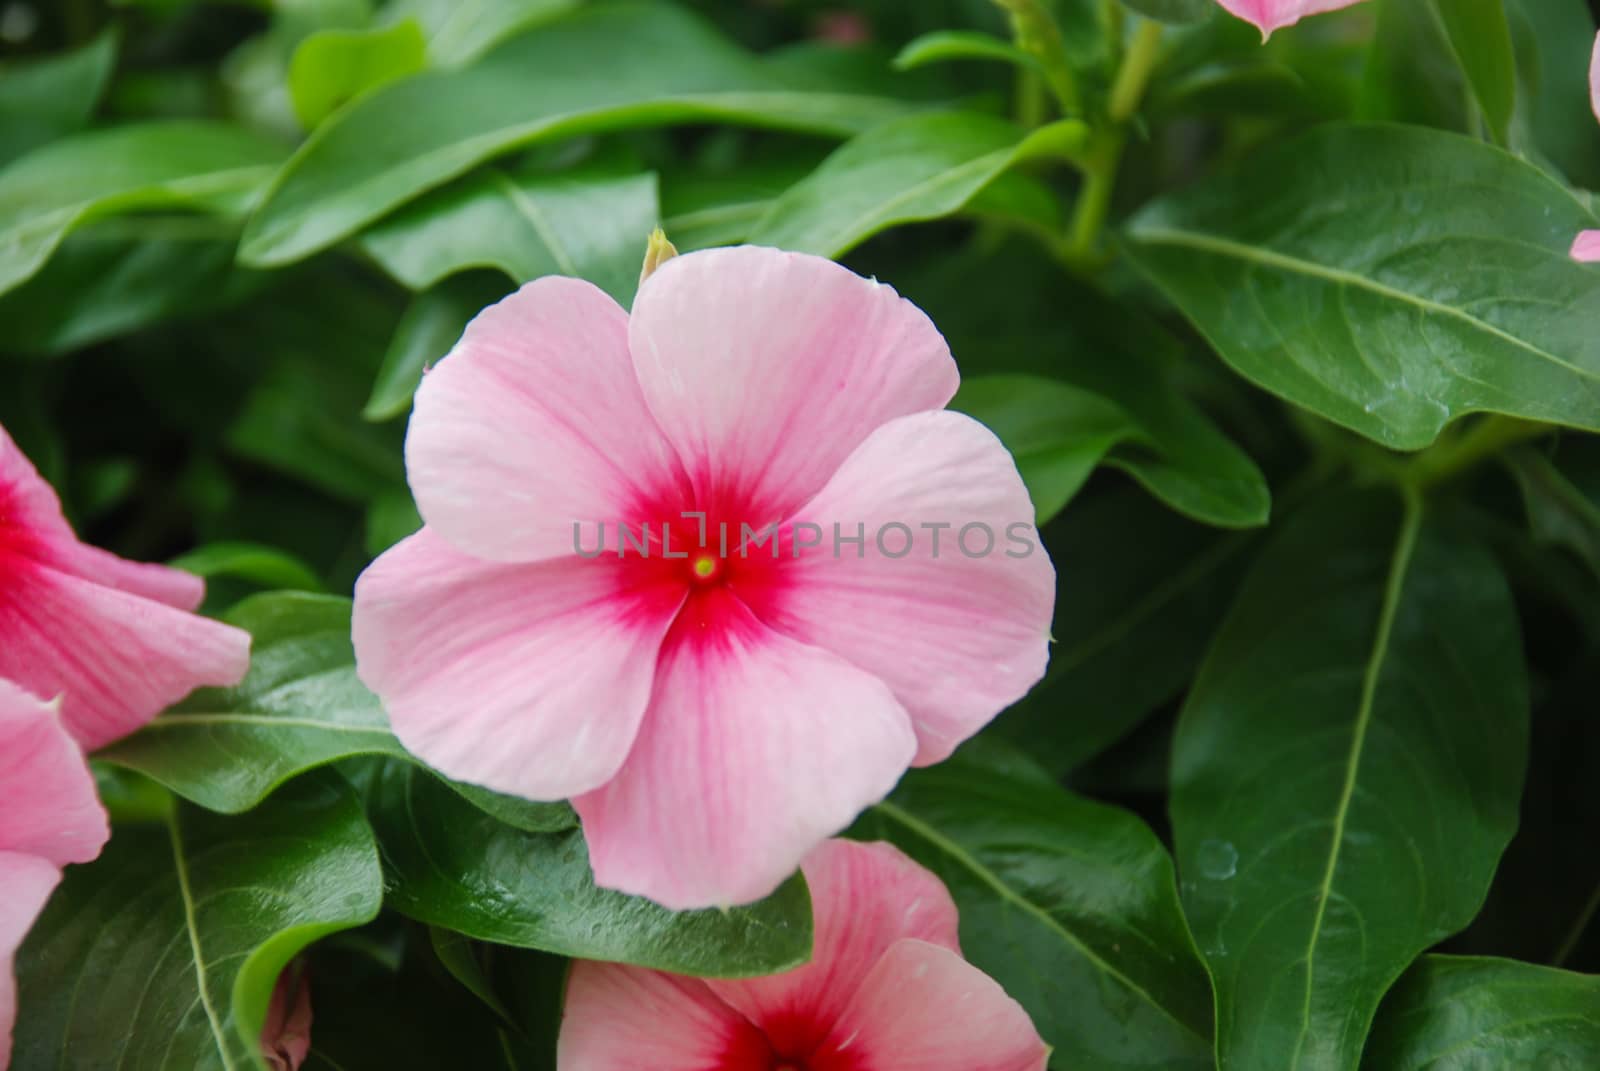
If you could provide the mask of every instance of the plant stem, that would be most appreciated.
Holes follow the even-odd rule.
[[[1016,45],[1039,60],[1047,83],[1064,116],[1075,116],[1081,112],[1081,102],[1074,70],[1066,53],[1065,44],[1055,19],[1039,0],[993,0],[1010,15]]]
[[[1441,444],[1418,455],[1406,467],[1407,479],[1420,488],[1426,488],[1455,477],[1512,446],[1548,435],[1552,430],[1549,425],[1491,414],[1450,443]]]
[[[1125,123],[1137,110],[1159,58],[1163,25],[1151,20],[1142,20],[1119,70],[1112,88],[1109,108],[1111,119],[1118,123]]]
[[[1592,895],[1554,956],[1551,966],[1562,967],[1576,949],[1586,931],[1600,909],[1600,885],[1597,885]]]

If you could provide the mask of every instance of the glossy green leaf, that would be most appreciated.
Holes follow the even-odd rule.
[[[646,240],[660,218],[656,177],[653,173],[617,174],[580,169],[563,173],[509,172],[487,167],[459,182],[417,200],[384,220],[361,237],[361,246],[390,274],[412,290],[426,290],[447,276],[473,268],[498,269],[519,285],[547,274],[585,278],[604,289],[627,308],[637,286]]]
[[[1180,308],[1233,368],[1265,389],[1396,449],[1427,446],[1450,420],[1473,411],[1488,411],[1600,429],[1600,339],[1591,328],[1600,314],[1600,271],[1575,263],[1566,254],[1575,234],[1596,221],[1570,193],[1528,164],[1474,140],[1435,131],[1379,125],[1328,125],[1255,157],[1244,170],[1162,199],[1138,214],[1129,226],[1128,252],[1136,266]]]
[[[902,223],[940,218],[959,211],[1010,169],[1032,158],[1069,154],[1081,147],[1088,128],[1077,120],[1064,120],[1027,135],[1009,122],[973,113],[951,112],[912,116],[866,132],[835,151],[814,173],[781,196],[750,237],[753,243],[837,257],[880,231]]]
[[[254,807],[285,782],[309,770],[358,754],[411,758],[394,737],[380,701],[362,685],[356,673],[350,634],[351,605],[348,599],[301,593],[271,593],[248,598],[223,617],[252,634],[252,663],[246,678],[236,687],[203,689],[158,717],[139,732],[95,753],[97,758],[138,771],[208,809],[234,814]],[[566,829],[575,822],[566,804],[542,804],[498,795],[473,786],[451,785],[463,797],[521,829]]]
[[[468,62],[506,38],[577,7],[580,0],[396,0],[385,12],[390,17],[412,17],[421,24],[427,40],[427,54],[431,67],[456,67]]]
[[[1515,1068],[1542,1071],[1583,1071],[1600,1066],[1600,977],[1501,959],[1432,955],[1421,958],[1384,1001],[1361,1065],[1363,1071],[1486,1071]]]
[[[1027,749],[1029,756],[1050,772],[1062,776],[1116,743],[1151,713],[1187,687],[1225,610],[1254,541],[1248,534],[1224,534],[1190,522],[1129,486],[1078,503],[1044,533],[1057,571],[1058,591],[1050,662],[1045,678],[996,722],[995,731]]]
[[[696,18],[668,4],[613,4],[587,8],[506,42],[466,69],[409,78],[374,93],[317,130],[279,175],[264,204],[247,228],[240,255],[249,263],[280,264],[307,256],[357,231],[399,205],[497,155],[544,140],[618,128],[711,120],[834,135],[851,135],[905,111],[903,104],[882,98],[800,91]]]
[[[1444,26],[1447,37],[1486,121],[1496,140],[1503,144],[1507,142],[1509,127],[1516,104],[1517,75],[1515,54],[1503,0],[1430,0]]]
[[[1208,1068],[1211,1002],[1205,975],[1179,908],[1171,860],[1152,832],[1133,815],[1068,793],[1019,753],[980,741],[938,766],[911,772],[889,800],[872,809],[856,828],[861,835],[890,839],[946,882],[960,910],[962,948],[969,960],[996,980],[1028,1010],[1061,1067],[1170,1070]]]
[[[0,63],[0,164],[8,161],[38,146],[81,128],[91,117],[111,77],[118,51],[118,33],[110,28],[84,46],[47,58]]]
[[[691,169],[663,174],[661,184],[663,226],[674,245],[683,252],[746,241],[769,212],[779,197],[813,170],[825,155],[804,147],[770,160],[760,159],[713,171]]]
[[[1453,527],[1425,517],[1420,502],[1402,509],[1395,495],[1372,492],[1335,495],[1291,521],[1269,545],[1242,588],[1183,710],[1173,747],[1171,808],[1185,908],[1216,985],[1219,1062],[1236,1069],[1353,1069],[1382,995],[1421,951],[1466,925],[1478,911],[1504,847],[1515,830],[1528,747],[1528,688],[1515,605],[1493,558]]]
[[[1505,8],[1512,25],[1520,86],[1516,99],[1518,115],[1512,130],[1512,144],[1518,151],[1549,158],[1560,172],[1579,185],[1592,189],[1600,184],[1600,127],[1595,124],[1588,93],[1588,69],[1596,30],[1595,17],[1585,0],[1509,0]]]
[[[94,218],[141,209],[176,208],[207,210],[227,215],[246,211],[268,177],[282,150],[242,128],[201,121],[170,121],[117,127],[77,135],[40,148],[0,171],[0,294],[37,273],[68,232]]]
[[[981,60],[1005,62],[1029,70],[1040,70],[1040,64],[1036,57],[1005,40],[985,33],[970,31],[937,31],[922,36],[908,43],[896,56],[893,63],[897,70],[911,70],[928,65],[956,60]]]
[[[1133,11],[1146,17],[1163,23],[1178,24],[1198,22],[1212,15],[1216,9],[1215,0],[1123,0],[1124,4]]]
[[[362,415],[368,420],[381,421],[401,416],[409,410],[413,396],[425,370],[450,352],[473,317],[508,293],[512,286],[497,272],[471,271],[447,277],[436,285],[416,295],[397,326]]]
[[[539,834],[517,830],[464,803],[437,781],[407,764],[394,763],[382,770],[369,800],[369,813],[382,846],[389,886],[388,904],[412,918],[478,939],[584,958],[632,963],[674,972],[714,976],[742,976],[772,973],[798,965],[809,957],[812,933],[809,895],[798,875],[759,904],[726,910],[671,912],[647,900],[595,888],[581,831]]]
[[[89,865],[70,868],[16,960],[20,1000],[13,1057],[17,1068],[62,1069],[113,1067],[154,1071],[226,1071],[260,1066],[259,1040],[271,992],[283,967],[299,950],[325,935],[367,922],[377,914],[382,900],[382,875],[373,838],[354,795],[336,776],[300,780],[245,816],[226,818],[181,806],[160,826],[120,826],[100,859]]]
[[[298,45],[288,68],[288,84],[291,101],[298,119],[306,129],[314,129],[338,108],[388,82],[424,69],[427,42],[417,22],[407,18],[385,28],[365,30],[328,29],[312,34]]]
[[[235,542],[219,542],[204,545],[173,560],[168,564],[208,579],[226,577],[246,580],[261,587],[316,592],[323,591],[323,585],[311,568],[293,555],[274,547],[258,544]]]

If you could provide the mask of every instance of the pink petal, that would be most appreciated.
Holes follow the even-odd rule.
[[[1591,262],[1600,261],[1600,230],[1585,230],[1578,235],[1571,248],[1570,254],[1573,259],[1582,262]]]
[[[646,401],[694,479],[702,508],[734,499],[747,514],[736,519],[756,525],[779,521],[818,490],[847,455],[876,427],[895,416],[944,407],[960,381],[945,341],[925,315],[890,288],[862,278],[824,258],[751,247],[694,252],[666,262],[640,289],[629,326],[629,343]]]
[[[261,1053],[268,1067],[273,1071],[299,1071],[310,1051],[313,1015],[310,997],[310,985],[303,965],[296,960],[282,971],[273,990],[261,1036]]]
[[[1005,994],[999,985],[948,949],[908,938],[890,948],[866,979],[845,1013],[837,1022],[821,1051],[808,1064],[809,1071],[1044,1071],[1049,1052],[1023,1008]]]
[[[589,961],[574,962],[567,984],[556,1064],[565,1071],[771,1071],[771,1052],[758,1030],[718,999],[702,981],[639,968]]]
[[[775,629],[839,655],[886,682],[911,716],[919,738],[918,766],[939,761],[1037,682],[1045,670],[1055,590],[1054,569],[1032,526],[1033,507],[1012,459],[992,433],[965,415],[944,411],[904,417],[884,425],[847,459],[823,490],[800,510],[797,520],[814,524],[827,534],[824,546],[787,565],[793,576],[766,616]],[[831,540],[835,523],[846,536],[867,533],[862,553],[849,544],[835,552]],[[973,558],[988,543],[981,526],[962,532],[967,525],[987,525],[995,540],[988,554]],[[949,525],[938,532],[923,525]]]
[[[0,851],[38,856],[56,867],[95,859],[109,836],[107,817],[97,797],[93,778],[83,755],[61,723],[56,704],[43,702],[8,681],[0,678],[0,801]]]
[[[1293,25],[1306,16],[1332,11],[1351,6],[1361,0],[1217,0],[1223,8],[1238,17],[1254,24],[1261,29],[1264,38],[1276,30]]]
[[[561,799],[606,783],[625,762],[649,699],[657,652],[682,599],[681,591],[654,600],[618,590],[629,576],[615,559],[566,559],[514,564],[484,562],[456,550],[429,526],[383,554],[357,581],[352,629],[360,678],[382,698],[397,735],[410,751],[453,778],[534,799]]]
[[[770,894],[820,841],[838,831],[891,789],[912,757],[916,743],[904,711],[881,682],[830,654],[779,635],[761,624],[736,600],[721,594],[720,619],[709,623],[704,610],[685,614],[664,648],[649,709],[631,755],[611,784],[573,800],[585,828],[597,884],[650,898],[673,910],[749,903]]]
[[[165,566],[127,561],[105,551],[79,542],[63,514],[58,496],[0,426],[0,546],[78,577],[187,610],[193,610],[202,600],[205,586],[199,577]]]
[[[956,907],[944,885],[932,874],[888,843],[867,844],[839,839],[827,841],[807,856],[803,868],[812,899],[816,931],[811,963],[775,976],[748,980],[708,981],[713,991],[762,1029],[779,1055],[804,1062],[824,1040],[831,1025],[839,1019],[869,973],[892,945],[904,938],[916,938],[959,953]]]
[[[199,686],[237,684],[248,668],[250,637],[243,631],[148,598],[97,584],[18,555],[0,543],[0,548],[0,673],[39,695],[62,697],[62,716],[69,732],[86,749],[92,750],[132,732]]]
[[[16,1013],[17,996],[13,965],[14,956],[60,878],[60,870],[47,860],[32,855],[0,851],[0,913],[0,1071],[5,1071],[9,1064]]]
[[[446,540],[480,557],[504,561],[529,561],[573,554],[574,525],[633,521],[640,503],[684,483],[675,456],[656,428],[637,386],[628,350],[626,313],[599,288],[577,279],[548,277],[537,280],[476,316],[451,354],[427,375],[417,393],[406,446],[409,481],[424,519]]]
[[[1600,34],[1597,34],[1596,42],[1592,51],[1590,73],[1591,105],[1593,113],[1600,119]]]

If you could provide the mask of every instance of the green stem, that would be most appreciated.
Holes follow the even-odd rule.
[[[1016,45],[1037,58],[1041,64],[1045,81],[1055,97],[1064,116],[1075,116],[1081,112],[1081,100],[1073,67],[1067,55],[1064,41],[1055,19],[1039,0],[993,0],[1010,15]]]
[[[1589,926],[1600,909],[1600,885],[1597,885],[1589,900],[1553,958],[1552,965],[1556,967],[1562,967],[1574,952]]]
[[[1125,123],[1137,110],[1159,59],[1163,25],[1151,20],[1142,20],[1119,70],[1112,88],[1109,109],[1113,122]]]
[[[1450,443],[1442,443],[1416,456],[1405,468],[1407,479],[1419,488],[1426,488],[1453,478],[1515,445],[1545,436],[1551,432],[1550,425],[1491,414]]]

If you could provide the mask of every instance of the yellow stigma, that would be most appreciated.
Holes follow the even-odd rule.
[[[709,556],[702,556],[693,562],[692,569],[696,577],[700,579],[709,579],[717,572],[717,563],[715,559]]]

